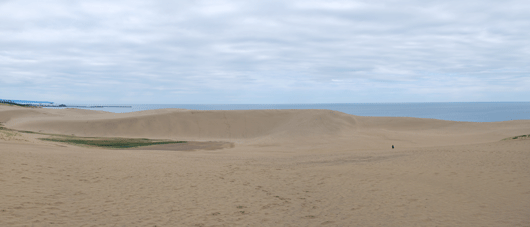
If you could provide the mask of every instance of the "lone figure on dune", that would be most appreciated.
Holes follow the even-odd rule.
[[[392,149],[394,149],[394,145],[392,145]]]

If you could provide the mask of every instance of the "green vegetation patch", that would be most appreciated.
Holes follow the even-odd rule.
[[[114,148],[129,148],[145,146],[165,144],[184,143],[186,142],[184,141],[156,140],[147,139],[141,138],[105,138],[83,137],[54,137],[50,138],[39,138],[42,140],[47,141],[67,143],[71,144],[89,146],[93,147]]]
[[[38,107],[33,105],[27,104],[20,104],[12,102],[1,102],[0,105],[13,106],[26,107],[35,108]]]
[[[29,133],[34,134],[32,133],[38,134],[42,134],[44,133],[39,133],[31,131],[25,131],[17,130],[18,132],[25,133]]]
[[[17,130],[11,129],[4,127],[3,123],[0,122],[0,130],[7,131],[23,133],[39,134],[44,135],[56,135],[54,134],[40,133],[31,131]]]
[[[521,139],[525,139],[530,138],[530,134],[526,135],[521,135],[508,138],[504,139],[505,140],[512,140]]]
[[[91,147],[113,148],[120,149],[131,148],[145,146],[158,145],[165,144],[186,143],[186,141],[159,140],[155,140],[142,138],[112,138],[90,137],[79,137],[66,135],[56,134],[42,133],[38,132],[17,130],[6,128],[4,126],[0,121],[0,132],[8,136],[19,135],[16,133],[30,133],[51,136],[47,138],[37,138],[44,141],[58,142]]]

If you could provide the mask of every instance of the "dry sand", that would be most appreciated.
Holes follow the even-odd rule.
[[[134,137],[208,142],[222,149],[210,149],[201,145],[188,149],[146,147],[128,150],[113,150],[81,147],[36,140],[40,135],[0,131],[0,226],[335,226],[530,226],[530,140],[501,140],[508,137],[530,133],[530,121],[518,121],[483,123],[457,122],[410,118],[362,117],[326,110],[261,110],[239,111],[199,111],[168,109],[119,114],[96,111],[33,109],[0,105],[0,120],[6,128],[81,136]]]

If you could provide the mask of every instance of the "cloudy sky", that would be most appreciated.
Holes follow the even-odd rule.
[[[55,101],[61,103],[200,104],[243,103],[352,103],[383,102],[530,101],[530,5],[528,1],[467,0],[427,1],[423,0],[377,1],[292,0],[288,1],[262,0],[227,1],[111,0],[100,1],[52,0],[0,0],[0,98]]]

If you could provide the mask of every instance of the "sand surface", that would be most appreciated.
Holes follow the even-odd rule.
[[[185,150],[182,145],[137,148],[126,150],[91,148],[37,140],[43,135],[0,131],[0,226],[338,226],[530,226],[530,139],[502,140],[509,137],[530,133],[530,121],[517,121],[482,123],[458,122],[413,118],[361,117],[328,110],[259,110],[237,111],[199,111],[167,109],[118,114],[98,111],[33,109],[0,105],[0,122],[9,129],[82,136],[150,138],[192,141]]]

